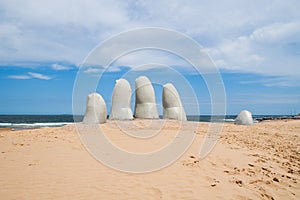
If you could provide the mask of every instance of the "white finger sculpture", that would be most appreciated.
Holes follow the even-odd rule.
[[[130,85],[128,81],[124,79],[121,79],[117,80],[115,85],[112,97],[112,105],[110,114],[109,119],[122,120],[129,120],[133,119],[133,116],[131,108],[131,89]]]
[[[168,83],[163,86],[162,102],[163,100],[163,118],[168,119],[174,119],[184,121],[187,121],[186,114],[182,105],[180,97],[175,87],[170,83]]]
[[[85,116],[84,115],[83,123],[90,124],[96,124],[105,123],[106,121],[107,115],[107,111],[105,102],[101,95],[97,93],[92,93],[88,95],[87,100]]]
[[[245,110],[241,111],[235,120],[235,122],[233,123],[240,125],[251,125],[253,124],[253,120],[251,112],[248,111],[248,110]]]
[[[147,77],[143,76],[139,76],[135,81],[135,90],[136,94],[135,109],[134,114],[136,118],[156,119],[159,118],[155,100],[155,95],[153,87],[150,81]]]

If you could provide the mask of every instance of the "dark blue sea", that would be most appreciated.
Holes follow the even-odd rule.
[[[0,128],[4,128],[23,129],[37,128],[52,127],[57,127],[62,126],[68,124],[74,123],[74,120],[73,115],[0,115]],[[76,121],[82,120],[83,116],[75,116]]]
[[[64,115],[0,115],[0,128],[24,129],[36,128],[55,127],[63,126],[64,125],[82,121],[83,116]],[[213,122],[233,122],[237,115],[218,116],[202,115],[200,116],[187,116],[188,121]],[[266,119],[285,118],[290,118],[293,116],[285,115],[287,116],[279,115],[252,115],[255,122],[261,121]]]

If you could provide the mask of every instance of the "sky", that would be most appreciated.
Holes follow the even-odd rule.
[[[155,27],[177,31],[186,35],[200,44],[210,57],[222,76],[226,94],[227,114],[236,114],[246,108],[254,114],[274,114],[285,115],[300,113],[300,0],[265,0],[185,1],[173,0],[151,1],[139,1],[59,0],[46,1],[26,0],[19,1],[11,0],[0,0],[0,114],[72,114],[72,99],[74,83],[80,68],[92,50],[107,39],[122,32],[143,27]],[[195,110],[199,109],[200,114],[211,114],[211,97],[202,75],[194,72],[191,66],[180,58],[165,52],[142,50],[123,56],[114,62],[102,76],[96,89],[106,101],[108,113],[110,109],[112,92],[116,79],[127,77],[134,90],[134,78],[140,75],[147,75],[152,82],[159,79],[163,82],[173,82],[181,96],[183,104],[188,114],[198,114]],[[162,85],[154,84],[158,107],[161,114],[161,97]],[[93,77],[103,68],[94,66],[84,71],[86,75]],[[179,74],[183,81],[178,83],[175,77]],[[172,77],[172,68],[178,73]],[[127,42],[132,43],[135,38],[130,38]],[[83,102],[82,107],[83,113],[85,108]]]

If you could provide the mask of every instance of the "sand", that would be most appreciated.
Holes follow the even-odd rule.
[[[185,130],[190,130],[196,135],[193,143],[183,156],[170,166],[155,172],[143,174],[133,174],[116,171],[107,167],[92,157],[81,143],[73,124],[62,127],[13,131],[6,129],[0,130],[0,199],[300,199],[300,120],[286,120],[256,123],[251,126],[242,126],[229,123],[224,124],[223,130],[217,144],[209,156],[201,160],[197,159],[199,150],[210,123],[184,122]],[[167,121],[164,128],[165,134],[153,137],[147,146],[147,140],[137,140],[124,134],[115,122],[108,120],[106,124],[100,124],[106,134],[111,140],[122,148],[132,151],[148,152],[164,145],[172,138],[179,125],[177,121]],[[146,120],[135,120],[129,123],[136,123],[135,131],[152,128],[161,122],[152,123]],[[197,130],[193,131],[195,126],[199,125]]]

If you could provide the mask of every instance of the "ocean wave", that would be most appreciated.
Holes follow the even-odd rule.
[[[13,124],[11,123],[0,123],[0,127],[4,127],[11,126]]]
[[[31,128],[41,128],[52,127],[56,127],[63,126],[69,124],[74,124],[71,122],[48,122],[46,123],[0,123],[0,128],[18,128],[22,129]]]
[[[225,122],[234,122],[236,120],[234,119],[224,119]]]

